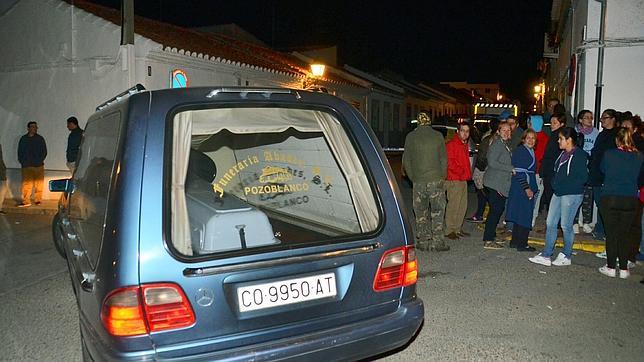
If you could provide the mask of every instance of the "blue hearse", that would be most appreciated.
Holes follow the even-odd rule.
[[[376,138],[356,109],[333,95],[286,89],[228,88],[195,88],[148,91],[139,86],[102,105],[87,122],[73,178],[50,181],[50,190],[63,192],[53,227],[55,245],[67,260],[79,311],[83,357],[87,360],[157,360],[354,360],[379,354],[406,344],[416,334],[424,319],[424,307],[416,292],[418,269],[411,227],[392,173]]]

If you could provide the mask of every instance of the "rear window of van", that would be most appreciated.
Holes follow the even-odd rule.
[[[372,232],[380,224],[380,216],[370,179],[346,131],[333,114],[318,110],[262,107],[258,108],[226,108],[191,110],[177,113],[172,120],[171,192],[169,204],[171,208],[171,239],[174,249],[184,256],[198,256],[238,250],[256,250],[263,247],[282,247],[286,248]]]

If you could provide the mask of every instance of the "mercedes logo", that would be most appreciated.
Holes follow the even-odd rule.
[[[211,305],[212,304],[214,300],[214,296],[213,292],[209,289],[204,288],[200,288],[197,292],[195,296],[195,299],[198,305],[202,307],[206,307]]]

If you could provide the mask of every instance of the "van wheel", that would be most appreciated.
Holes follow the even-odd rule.
[[[62,258],[66,259],[63,243],[63,232],[60,223],[60,217],[59,213],[56,213],[52,221],[52,232],[53,242],[57,252]]]

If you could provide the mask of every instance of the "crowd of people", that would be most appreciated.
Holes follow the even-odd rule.
[[[47,148],[45,139],[38,132],[38,123],[30,120],[27,124],[27,133],[22,136],[19,141],[17,150],[18,160],[21,166],[21,197],[17,207],[29,207],[33,205],[40,205],[42,201],[44,178],[44,162],[47,156]],[[79,127],[77,118],[72,116],[67,119],[67,127],[70,132],[67,145],[66,154],[67,167],[73,174],[83,132],[83,130]],[[7,173],[6,168],[2,154],[2,145],[0,145],[0,214],[5,214],[2,208],[8,189]]]
[[[610,277],[628,278],[635,262],[644,260],[644,167],[644,125],[638,115],[607,108],[600,116],[601,131],[593,126],[593,111],[581,110],[573,121],[557,99],[548,101],[548,110],[542,115],[530,115],[522,125],[516,117],[506,111],[490,122],[490,131],[482,137],[475,164],[471,168],[467,146],[472,125],[466,122],[459,124],[454,137],[445,144],[442,134],[432,128],[429,115],[423,111],[418,116],[418,127],[407,136],[403,158],[403,173],[413,182],[413,208],[416,220],[416,243],[419,250],[449,251],[445,238],[453,240],[470,235],[462,229],[464,221],[484,224],[483,248],[492,250],[506,248],[506,242],[496,234],[512,234],[508,246],[520,252],[537,252],[527,242],[540,212],[546,218],[544,250],[527,260],[546,266],[566,266],[572,263],[574,236],[581,232],[591,234],[594,239],[605,241],[605,251],[596,255],[606,259],[606,264],[598,272]],[[478,204],[473,216],[465,218],[467,207],[467,183],[470,179],[474,182]],[[563,235],[563,248],[555,257],[555,249],[559,227]]]

